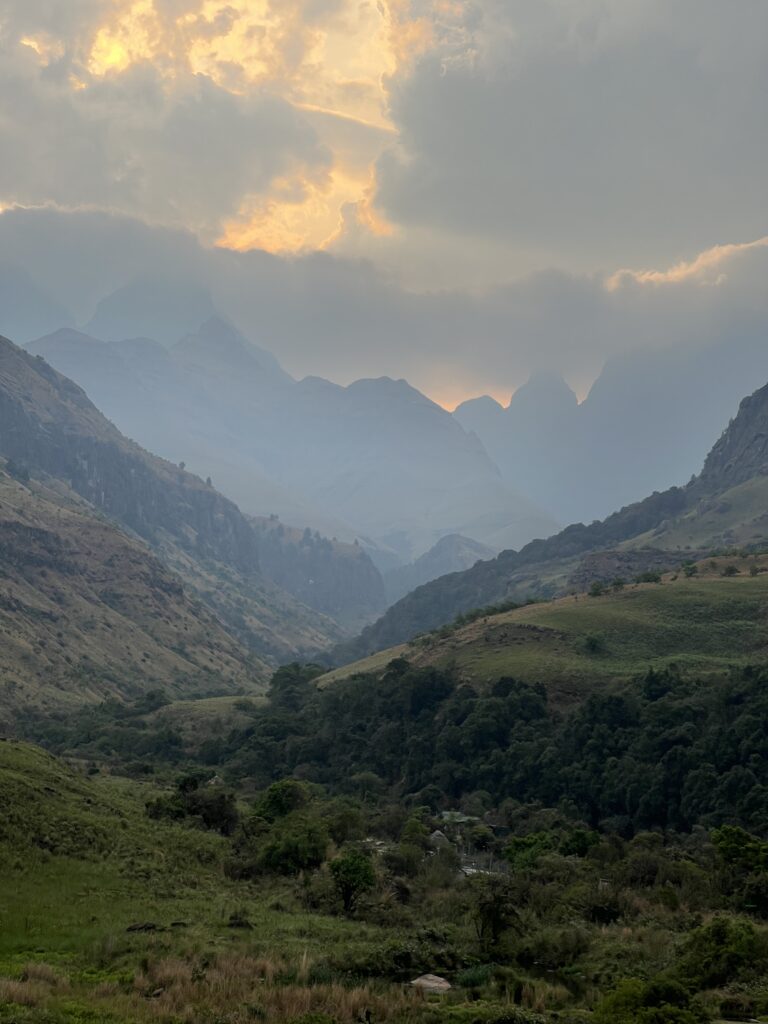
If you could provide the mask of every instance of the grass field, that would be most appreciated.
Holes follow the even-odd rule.
[[[673,662],[700,675],[721,673],[731,666],[763,661],[768,655],[768,559],[762,556],[748,559],[721,557],[701,564],[695,577],[667,573],[660,584],[631,584],[598,597],[579,594],[483,618],[462,627],[445,629],[340,669],[322,678],[323,686],[358,672],[380,672],[394,657],[405,657],[417,664],[454,665],[464,679],[482,684],[508,674],[530,682],[541,682],[567,702],[603,681],[630,679]],[[739,575],[721,575],[733,564]],[[749,575],[753,564],[760,575]]]
[[[185,826],[151,821],[144,813],[145,786],[111,777],[85,778],[36,747],[4,741],[0,745],[0,1011],[0,1023],[38,1021],[42,1024],[98,1024],[102,1022],[288,1020],[310,1011],[343,1012],[352,1019],[363,1005],[378,1008],[377,1020],[386,1020],[385,1004],[402,1008],[417,997],[385,983],[355,983],[341,989],[326,966],[330,951],[339,965],[372,958],[389,933],[374,924],[306,912],[287,883],[272,880],[262,886],[228,880],[221,869],[227,846],[223,838]],[[231,1014],[217,1017],[216,1010],[226,1003]],[[231,927],[234,914],[242,926]]]

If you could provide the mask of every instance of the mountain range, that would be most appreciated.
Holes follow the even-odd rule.
[[[345,643],[335,652],[338,665],[388,648],[435,629],[470,610],[533,598],[550,598],[587,589],[593,582],[608,583],[679,565],[716,549],[759,548],[768,537],[768,384],[741,402],[738,412],[707,456],[701,473],[684,486],[676,486],[650,496],[590,525],[575,524],[545,540],[533,541],[518,551],[508,550],[465,571],[447,575],[414,590],[391,607],[380,620],[365,629],[357,640]]]
[[[537,373],[515,393],[506,408],[487,396],[465,402],[455,410],[456,419],[479,437],[507,480],[562,523],[589,522],[688,479],[701,468],[712,440],[725,426],[742,397],[768,378],[768,349],[764,337],[735,334],[707,347],[658,348],[610,359],[582,402],[558,374]]]
[[[216,315],[169,347],[147,338],[106,341],[67,328],[31,343],[27,348],[79,383],[122,431],[146,447],[209,478],[251,515],[276,515],[295,526],[308,526],[347,541],[359,538],[382,569],[411,562],[448,534],[462,534],[497,551],[552,532],[558,524],[506,483],[476,436],[465,431],[453,416],[400,379],[359,380],[346,388],[316,377],[294,381],[269,353],[251,344],[227,321]],[[108,312],[103,304],[95,322],[103,324]]]

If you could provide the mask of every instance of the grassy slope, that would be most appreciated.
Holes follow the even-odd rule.
[[[196,1019],[213,1020],[225,1001],[232,1006],[296,999],[295,1013],[341,1000],[344,994],[318,986],[311,994],[264,982],[272,973],[306,971],[331,948],[336,956],[367,954],[379,945],[386,932],[374,925],[311,914],[283,900],[279,885],[268,890],[227,880],[222,871],[226,840],[188,827],[152,821],[143,813],[147,790],[139,784],[110,778],[84,778],[35,746],[0,741],[0,983],[0,1021],[69,1024],[184,1019],[192,1002],[201,1009]],[[227,926],[230,914],[244,911],[254,928],[238,931]],[[191,979],[195,962],[210,968],[210,978]],[[130,924],[156,923],[156,932],[127,932]],[[372,1002],[369,990],[360,998]]]
[[[0,718],[19,707],[73,706],[114,696],[129,696],[159,686],[175,696],[249,691],[268,678],[269,669],[226,632],[210,611],[189,596],[179,582],[142,544],[99,517],[80,499],[67,499],[34,482],[26,486],[0,473],[0,627],[4,639],[0,649]]]
[[[665,522],[657,529],[633,539],[625,546],[635,548],[647,545],[672,549],[743,546],[764,541],[768,533],[768,477],[758,476],[713,498],[704,500],[684,515]]]
[[[763,660],[768,652],[768,572],[751,578],[747,568],[755,562],[768,570],[768,558],[736,560],[742,575],[726,579],[719,574],[734,559],[722,558],[700,565],[700,575],[693,579],[665,577],[662,584],[629,585],[622,591],[595,598],[580,594],[478,620],[461,628],[441,631],[327,674],[325,684],[358,672],[378,671],[395,657],[405,657],[417,664],[455,665],[465,679],[482,683],[507,675],[544,683],[564,700],[575,699],[601,681],[626,679],[672,662],[701,673],[720,672],[732,665]],[[589,636],[597,637],[601,650],[591,654],[584,640]]]

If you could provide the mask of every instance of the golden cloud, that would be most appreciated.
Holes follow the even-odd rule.
[[[311,0],[196,0],[168,5],[162,0],[117,0],[108,18],[93,30],[82,73],[71,76],[72,88],[83,89],[92,81],[120,75],[136,64],[148,61],[171,82],[185,75],[205,75],[223,89],[242,95],[258,89],[279,96],[307,114],[325,114],[325,121],[312,121],[321,139],[334,155],[333,169],[320,180],[311,180],[299,170],[292,179],[275,180],[268,195],[243,196],[239,214],[223,224],[219,244],[239,249],[258,247],[281,252],[323,247],[340,235],[345,210],[354,207],[358,224],[374,234],[385,234],[391,230],[374,209],[374,164],[393,131],[387,108],[386,79],[429,48],[432,40],[432,19],[413,14],[410,0],[330,0],[315,17]],[[361,131],[353,141],[337,148],[333,120],[360,126]],[[435,0],[436,13],[447,0]],[[37,41],[26,41],[41,53]]]
[[[717,285],[726,281],[725,270],[727,263],[737,256],[756,249],[768,248],[768,236],[750,242],[719,245],[710,248],[698,254],[696,258],[690,261],[682,261],[664,271],[652,270],[637,271],[625,269],[615,272],[606,282],[606,286],[609,291],[615,291],[628,284],[655,285],[679,284],[689,282],[707,285]]]

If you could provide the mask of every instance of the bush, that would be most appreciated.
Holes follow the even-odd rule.
[[[650,570],[642,573],[635,577],[635,582],[639,584],[646,583],[655,583],[657,584],[662,582],[662,576],[660,572],[654,570]]]
[[[330,838],[327,830],[321,822],[310,818],[300,818],[285,822],[281,822],[273,826],[263,844],[258,860],[258,864],[262,871],[275,874],[294,875],[302,871],[319,867],[324,862]]]
[[[361,895],[373,889],[376,878],[371,859],[359,850],[350,850],[331,862],[330,868],[338,894],[342,901],[345,913],[350,915]]]
[[[701,1024],[708,1019],[698,1008],[693,1006],[689,994],[683,986],[673,981],[661,979],[646,983],[636,980],[628,980],[623,982],[599,1003],[592,1017],[594,1024]]]
[[[683,983],[696,990],[718,987],[765,970],[768,965],[768,943],[764,934],[759,933],[751,923],[717,916],[708,924],[694,931],[686,943],[676,972]]]
[[[311,797],[310,792],[306,784],[293,779],[284,779],[271,785],[263,795],[256,808],[257,813],[262,817],[271,822],[286,816],[290,813],[307,805]]]
[[[603,639],[597,635],[589,634],[584,639],[584,649],[589,654],[598,654],[603,652],[605,648],[605,644]]]

